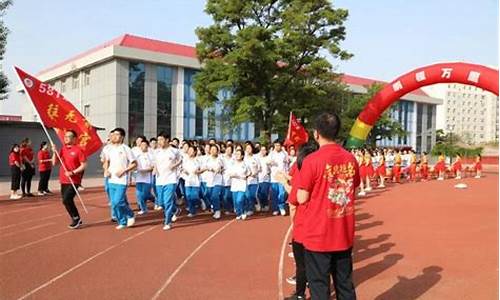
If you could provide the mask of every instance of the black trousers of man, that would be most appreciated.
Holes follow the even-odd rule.
[[[31,184],[32,178],[35,172],[35,171],[31,164],[27,163],[24,164],[25,168],[21,173],[21,188],[23,195],[30,194],[31,192]]]
[[[327,300],[331,298],[330,285],[330,274],[333,278],[336,295],[337,300],[356,300],[355,288],[352,279],[353,266],[352,257],[352,248],[344,251],[332,252],[316,252],[305,249],[305,254],[306,274],[309,284],[312,300]]]
[[[71,184],[61,184],[61,193],[63,201],[63,203],[68,213],[73,220],[79,220],[80,216],[77,208],[74,202],[74,198],[76,195],[76,193],[74,189]],[[76,184],[75,187],[79,187]]]
[[[300,296],[305,296],[307,281],[305,266],[305,261],[304,254],[305,250],[304,245],[300,243],[293,240],[292,243],[292,248],[294,256],[296,267],[296,290],[295,295]]]
[[[49,191],[48,187],[51,171],[52,170],[47,170],[45,171],[40,171],[40,180],[38,186],[38,191],[41,192],[47,192]]]
[[[15,191],[19,190],[20,186],[21,172],[20,168],[15,165],[12,165],[11,168],[11,190]]]

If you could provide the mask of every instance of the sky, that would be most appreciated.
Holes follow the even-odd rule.
[[[344,62],[331,60],[338,72],[381,80],[389,81],[415,68],[438,62],[451,61],[463,61],[491,66],[498,68],[498,0],[421,0],[417,1],[397,0],[333,0],[333,6],[349,10],[349,17],[346,23],[347,35],[342,47],[355,55],[351,60]],[[10,31],[2,67],[11,82],[9,98],[0,102],[0,114],[20,114],[19,101],[27,101],[14,90],[19,83],[11,66],[16,65],[33,74],[43,69],[126,33],[194,46],[197,40],[194,31],[196,27],[209,25],[213,21],[204,13],[205,0],[98,0],[73,1],[61,0],[14,0],[14,5],[9,8],[4,20]]]

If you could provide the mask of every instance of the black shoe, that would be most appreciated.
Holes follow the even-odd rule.
[[[49,194],[53,194],[54,193],[49,190],[46,190],[45,193]]]
[[[69,226],[68,224],[68,228],[73,229],[78,229],[83,223],[81,219],[78,219],[74,220]]]
[[[25,195],[28,197],[36,197],[31,193],[29,193]]]
[[[294,294],[295,295],[292,295],[288,297],[285,298],[285,300],[304,300],[306,299],[305,296],[302,296]]]
[[[117,223],[117,219],[111,218],[111,222],[116,223]]]

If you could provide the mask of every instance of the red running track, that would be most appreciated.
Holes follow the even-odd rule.
[[[172,231],[162,231],[162,212],[154,212],[137,218],[136,227],[118,232],[109,220],[109,209],[102,191],[94,189],[82,193],[89,210],[88,216],[81,210],[86,226],[80,230],[72,231],[65,228],[69,221],[58,195],[17,201],[0,200],[0,299],[278,299],[280,295],[290,295],[294,288],[283,280],[293,274],[293,260],[286,255],[291,249],[286,245],[289,222],[288,217],[274,217],[262,213],[245,221],[235,221],[231,218],[215,221],[207,214],[191,219],[182,216]],[[382,191],[378,190],[357,201],[357,218],[354,275],[359,299],[498,299],[498,172],[485,174],[483,179],[468,178],[461,181],[468,185],[468,189],[458,190],[453,187],[458,181],[452,180],[393,185]],[[129,199],[135,199],[132,187],[129,192]]]

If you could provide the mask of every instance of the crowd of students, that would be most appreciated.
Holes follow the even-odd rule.
[[[32,144],[29,138],[24,138],[20,144],[13,144],[10,151],[8,160],[11,171],[11,190],[10,199],[16,200],[25,197],[32,197],[36,196],[31,191],[31,187],[32,179],[35,174],[36,165],[38,168],[40,179],[39,179],[37,196],[41,196],[52,193],[49,189],[49,181],[52,168],[51,156],[47,142],[42,142],[36,155],[36,161],[35,158],[35,153],[32,147]],[[17,194],[20,189],[23,194]]]

